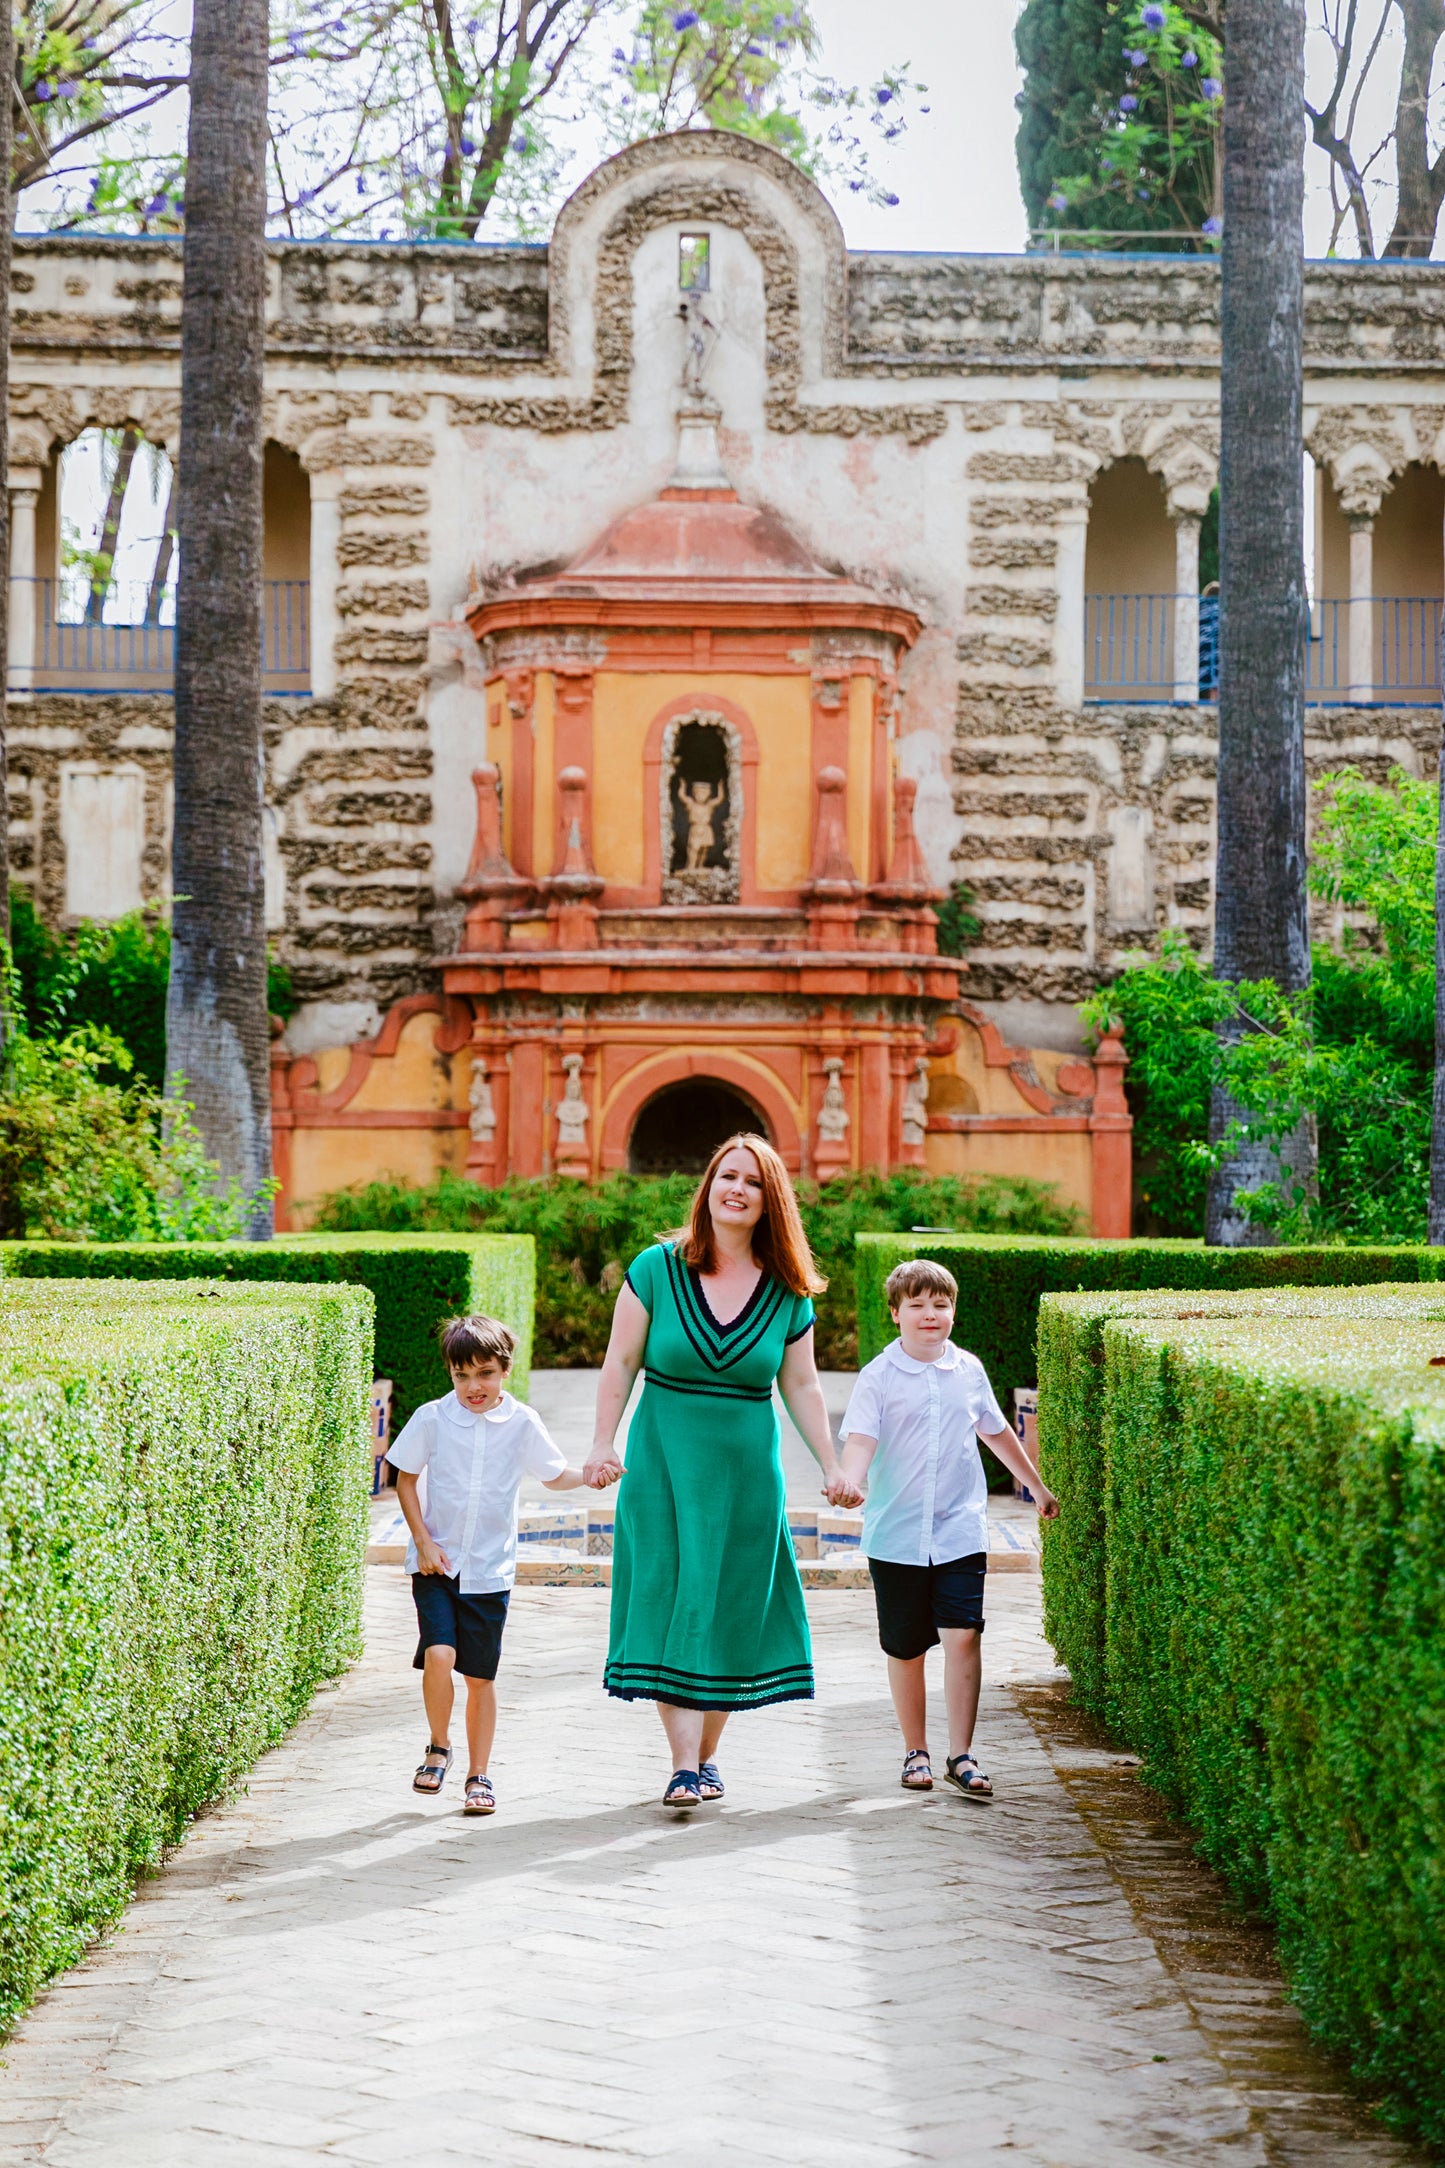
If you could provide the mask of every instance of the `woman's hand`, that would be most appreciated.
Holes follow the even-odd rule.
[[[848,1509],[856,1508],[863,1503],[863,1493],[840,1466],[835,1465],[831,1471],[825,1471],[827,1478],[824,1488],[824,1495],[833,1506]]]
[[[595,1445],[583,1469],[583,1481],[585,1485],[600,1491],[618,1482],[624,1473],[623,1464],[611,1446]]]

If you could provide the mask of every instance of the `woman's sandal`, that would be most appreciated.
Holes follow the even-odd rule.
[[[699,1806],[703,1803],[699,1772],[688,1769],[678,1769],[673,1775],[663,1797],[662,1804],[667,1807],[686,1810]]]
[[[453,1759],[453,1750],[449,1747],[439,1747],[434,1742],[428,1745],[423,1763],[415,1771],[412,1790],[431,1796],[440,1792]],[[445,1757],[438,1763],[432,1760],[433,1755]]]
[[[700,1796],[704,1802],[711,1802],[722,1799],[725,1795],[725,1788],[717,1764],[712,1761],[706,1761],[700,1764],[698,1773]]]
[[[905,1754],[901,1779],[902,1787],[910,1790],[925,1791],[933,1789],[933,1777],[928,1749],[914,1749]]]
[[[946,1780],[964,1797],[977,1800],[988,1800],[994,1795],[991,1780],[979,1767],[973,1755],[967,1751],[959,1755],[949,1757],[946,1764]]]
[[[496,1801],[490,1778],[484,1774],[474,1774],[466,1779],[463,1813],[467,1815],[487,1815],[496,1811]]]

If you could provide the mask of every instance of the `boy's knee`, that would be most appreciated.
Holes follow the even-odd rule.
[[[424,1652],[424,1662],[427,1670],[443,1670],[450,1674],[455,1666],[456,1651],[454,1647],[443,1644],[431,1644]]]

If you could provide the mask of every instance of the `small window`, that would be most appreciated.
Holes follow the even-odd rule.
[[[679,287],[682,292],[702,293],[710,290],[710,235],[706,233],[683,233],[679,239]]]

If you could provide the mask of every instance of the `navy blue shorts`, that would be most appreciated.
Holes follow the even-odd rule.
[[[510,1593],[506,1592],[464,1594],[459,1591],[459,1576],[426,1575],[418,1572],[411,1577],[420,1635],[413,1668],[424,1669],[424,1651],[433,1646],[451,1646],[455,1651],[455,1669],[470,1678],[493,1680],[497,1674]]]
[[[886,1654],[907,1661],[923,1655],[939,1642],[939,1629],[971,1628],[981,1633],[984,1625],[983,1602],[987,1555],[980,1552],[949,1561],[922,1566],[869,1558],[869,1568],[874,1588],[881,1645]]]

